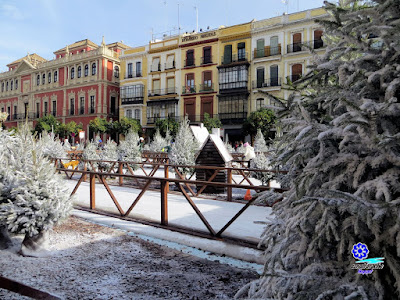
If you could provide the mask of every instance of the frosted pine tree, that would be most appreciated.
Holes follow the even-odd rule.
[[[263,152],[263,153],[268,151],[268,147],[265,140],[263,135],[260,128],[259,130],[258,128],[257,133],[255,139],[254,145],[254,149],[256,153],[259,152]]]
[[[286,145],[277,149],[276,163],[289,166],[290,189],[285,195],[285,199],[273,207],[275,218],[268,222],[261,242],[266,246],[265,255],[266,261],[263,275],[259,280],[244,287],[236,294],[237,298],[246,297],[253,299],[400,299],[400,277],[400,121],[400,2],[396,0],[378,0],[369,2],[372,7],[358,6],[355,1],[349,1],[347,6],[338,7],[326,2],[326,7],[331,15],[331,20],[323,22],[326,40],[332,41],[325,54],[317,60],[310,73],[295,85],[301,95],[297,97],[292,96],[287,102],[287,119],[282,119],[288,132],[283,138]],[[359,242],[368,246],[369,251],[368,258],[384,257],[384,267],[367,275],[359,274],[351,267],[355,262],[352,252],[353,246]]]
[[[180,124],[178,132],[175,138],[175,142],[172,144],[171,151],[169,154],[170,163],[177,165],[195,165],[195,155],[198,150],[199,145],[192,132],[189,126],[189,121],[186,117]],[[187,168],[179,168],[179,171],[185,173],[192,171],[191,169]]]
[[[109,138],[104,146],[104,149],[100,151],[100,160],[105,161],[118,161],[118,159],[117,144],[112,140],[110,139]],[[109,162],[100,162],[99,165],[101,168],[108,172],[113,165],[113,163]],[[119,165],[115,164],[114,164],[115,169]]]
[[[100,150],[96,150],[98,149],[98,142],[95,141],[97,140],[93,140],[88,143],[87,144],[84,150],[82,155],[83,159],[88,161],[95,160],[100,160],[100,153],[99,155]],[[87,162],[87,169],[93,171],[97,171],[98,165],[98,163],[96,162]]]
[[[68,140],[69,139],[65,139],[63,145],[64,151],[71,151],[71,145]]]
[[[46,156],[50,158],[64,158],[66,157],[66,153],[61,143],[55,136],[53,132],[49,133],[48,134],[45,130],[41,135],[39,142],[39,143],[42,148],[42,149],[44,156]]]
[[[4,175],[2,182],[13,182],[8,186],[7,193],[0,205],[0,223],[7,225],[7,229],[12,233],[25,234],[24,240],[22,244],[21,252],[25,255],[39,256],[42,254],[38,252],[45,241],[46,232],[59,222],[68,216],[72,205],[70,193],[65,187],[61,178],[55,171],[53,164],[44,156],[42,148],[35,140],[31,134],[28,126],[24,125],[19,131],[16,136],[14,145],[9,147],[9,151],[0,168],[4,168],[1,173]]]
[[[118,155],[118,159],[121,161],[137,162],[141,162],[141,154],[140,149],[138,144],[139,140],[139,137],[136,131],[130,130],[126,136],[124,141],[121,141],[117,149]],[[138,168],[138,165],[133,164],[129,164],[131,168],[136,169]]]
[[[155,133],[153,137],[153,141],[150,144],[150,151],[155,152],[162,152],[162,150],[166,145],[167,147],[167,141],[162,137],[158,128],[157,128]]]
[[[224,144],[225,144],[225,146],[227,149],[229,153],[234,153],[235,151],[235,150],[232,146],[227,140]]]

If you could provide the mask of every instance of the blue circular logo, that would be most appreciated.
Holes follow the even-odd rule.
[[[352,252],[354,258],[360,260],[367,258],[369,251],[367,247],[368,246],[359,242],[360,243],[356,243],[358,244],[353,245]]]

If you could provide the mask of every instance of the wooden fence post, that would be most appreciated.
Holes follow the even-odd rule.
[[[169,169],[168,165],[164,165],[164,178],[168,179],[169,177]],[[169,183],[167,180],[166,189],[166,193],[169,193]]]
[[[87,161],[84,161],[84,172],[87,172]],[[86,181],[87,177],[86,173],[84,173],[83,176],[83,181]]]
[[[90,209],[95,209],[95,177],[96,179],[95,174],[90,174]]]
[[[122,162],[118,162],[118,174],[121,174],[119,175],[123,174],[123,164]],[[123,184],[123,177],[121,176],[119,176],[119,185],[122,186]]]
[[[228,168],[227,171],[227,182],[228,184],[232,184],[232,168]],[[227,190],[227,201],[232,201],[232,187],[228,187]]]
[[[168,192],[167,188],[169,183],[167,180],[162,180],[161,183],[161,224],[167,226],[168,226]]]

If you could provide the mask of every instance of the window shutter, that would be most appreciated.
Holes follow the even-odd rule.
[[[224,64],[228,64],[228,63],[232,62],[232,45],[225,45],[224,50]]]

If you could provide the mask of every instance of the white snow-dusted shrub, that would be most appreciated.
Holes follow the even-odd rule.
[[[332,19],[320,22],[324,27],[324,43],[329,42],[326,52],[320,57],[316,56],[310,72],[293,86],[297,93],[290,97],[280,115],[285,133],[282,138],[282,146],[278,148],[273,164],[288,166],[289,191],[284,194],[284,199],[273,206],[274,219],[268,221],[261,243],[266,247],[264,273],[260,279],[245,286],[236,294],[236,298],[268,299],[400,299],[400,293],[400,133],[400,4],[398,0],[368,1],[371,7],[349,0],[339,7],[330,3],[324,4]],[[359,243],[365,244],[369,249],[368,258],[384,257],[384,267],[367,275],[359,274],[352,266],[357,260],[352,252],[354,245]],[[270,199],[270,195],[260,196]]]
[[[88,143],[87,144],[82,154],[83,159],[88,161],[93,160],[100,160],[100,156],[97,143],[93,140]],[[96,162],[87,162],[87,169],[91,171],[97,171],[98,165],[98,163]]]
[[[259,152],[263,152],[261,153],[268,152],[268,147],[265,140],[263,135],[260,129],[258,129],[257,132],[255,139],[254,145],[254,149],[256,153]]]
[[[133,162],[141,162],[141,153],[139,143],[139,137],[137,133],[131,130],[130,130],[126,136],[124,141],[121,141],[117,149],[118,154],[118,158],[120,161]],[[138,165],[134,164],[130,164],[130,168],[137,169]]]
[[[103,150],[100,151],[100,160],[105,161],[118,161],[118,158],[117,145],[113,140],[109,139],[108,139],[104,146]],[[113,162],[99,162],[99,167],[103,169],[103,170],[110,171],[109,169],[113,166]],[[114,168],[118,168],[118,164],[114,164]]]
[[[64,151],[71,151],[71,145],[67,139],[65,139],[63,143],[63,147]]]
[[[271,170],[272,168],[271,164],[269,160],[265,155],[263,151],[262,153],[257,153],[257,154],[250,162],[250,168],[264,170]],[[267,184],[267,183],[276,176],[273,172],[259,172],[253,171],[255,172],[251,172],[251,176],[261,181],[263,185]]]
[[[169,154],[170,163],[177,165],[186,165],[191,166],[195,165],[195,155],[198,150],[199,146],[197,141],[194,136],[189,126],[189,121],[185,116],[185,119],[181,122],[175,141],[172,145],[171,150]],[[188,173],[192,171],[190,168],[179,168],[178,170],[182,173]]]
[[[157,128],[155,133],[153,137],[153,141],[150,143],[149,148],[150,146],[150,151],[155,152],[162,152],[162,149],[167,146],[167,141],[162,137],[158,128]]]
[[[229,153],[234,153],[235,151],[235,150],[229,142],[225,142],[224,144],[227,149]]]
[[[3,198],[0,205],[0,223],[6,224],[9,231],[15,233],[24,234],[30,237],[37,235],[42,232],[52,228],[56,224],[68,216],[72,206],[70,193],[63,183],[61,177],[56,173],[53,165],[44,155],[41,146],[36,142],[27,125],[23,125],[19,130],[15,137],[15,142],[8,149],[7,157],[3,156],[3,163],[0,167],[0,172],[3,176],[2,183],[13,183],[5,189],[7,193],[1,197]]]
[[[67,156],[65,151],[61,143],[58,138],[56,138],[53,132],[47,133],[45,130],[41,135],[39,142],[40,146],[42,147],[43,155],[50,158],[64,158]]]

